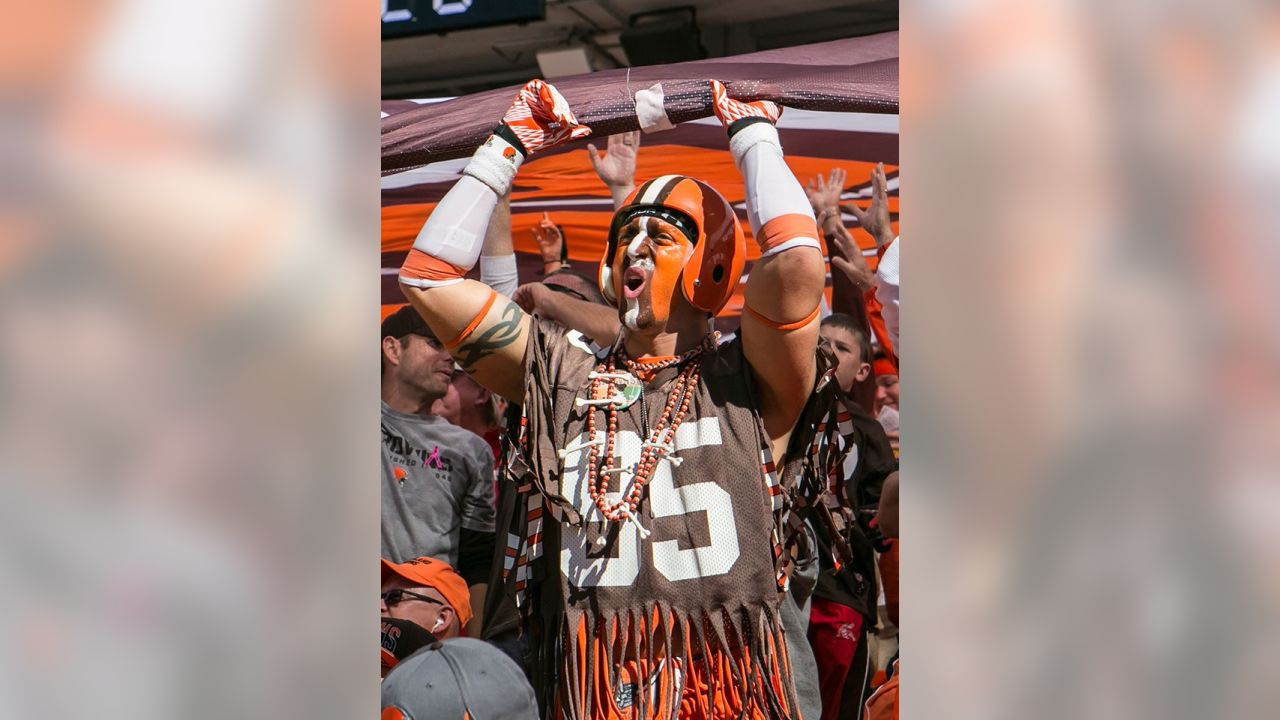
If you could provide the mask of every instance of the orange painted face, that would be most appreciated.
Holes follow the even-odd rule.
[[[618,232],[618,251],[615,256],[612,272],[620,317],[624,326],[631,331],[663,328],[670,318],[681,274],[693,248],[691,241],[674,225],[657,217],[639,216],[634,218]]]

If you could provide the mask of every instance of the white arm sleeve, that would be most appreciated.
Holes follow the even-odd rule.
[[[490,188],[473,177],[464,175],[444,197],[431,214],[416,238],[413,248],[466,271],[474,267],[482,248],[485,230],[496,206],[498,197]],[[461,278],[446,280],[430,280],[410,278],[401,273],[401,283],[416,287],[436,287],[461,282]]]
[[[480,277],[481,281],[503,296],[511,297],[518,286],[518,272],[515,254],[493,256],[485,255],[480,255]]]
[[[901,358],[901,349],[899,337],[899,299],[900,287],[899,264],[899,238],[895,237],[881,258],[877,267],[875,296],[882,306],[882,315],[895,353]]]
[[[768,123],[759,122],[742,129],[730,139],[730,151],[744,178],[747,211],[753,234],[759,240],[761,228],[770,221],[781,216],[797,214],[815,218],[804,189],[785,162],[776,127]],[[790,248],[803,245],[820,248],[816,238],[796,238],[770,250],[767,254],[774,254]]]
[[[448,192],[433,211],[416,238],[413,248],[459,268],[464,272],[474,267],[483,247],[485,232],[496,207],[499,195],[507,191],[523,157],[501,138],[491,135],[489,140],[476,151],[461,178]],[[401,283],[417,287],[436,287],[460,282],[461,278],[434,280],[409,278],[402,274]]]

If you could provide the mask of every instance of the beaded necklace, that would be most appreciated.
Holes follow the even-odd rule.
[[[623,366],[628,372],[619,372],[617,364],[618,350],[614,350],[589,375],[591,382],[587,399],[578,399],[577,404],[589,406],[604,405],[607,419],[604,460],[599,457],[600,442],[595,441],[596,420],[594,407],[587,411],[587,436],[590,448],[587,473],[589,495],[605,520],[617,522],[628,520],[635,522],[643,538],[650,534],[639,522],[635,514],[642,498],[643,490],[660,460],[664,459],[678,466],[682,460],[673,454],[675,432],[685,418],[700,377],[700,363],[690,362],[718,345],[719,333],[714,332],[703,338],[699,345],[680,356],[649,363],[623,358]],[[617,412],[620,407],[628,407],[643,395],[643,387],[634,384],[640,374],[652,374],[672,366],[681,367],[659,419],[643,445],[640,458],[631,471],[632,485],[619,502],[610,505],[605,495],[610,475],[628,472],[624,467],[612,467],[618,423]],[[630,387],[639,387],[639,395],[629,391]]]

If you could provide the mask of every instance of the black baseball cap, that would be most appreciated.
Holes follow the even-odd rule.
[[[438,339],[414,307],[406,305],[383,320],[381,328],[381,337],[389,337],[401,338],[411,334],[419,335],[438,343]]]

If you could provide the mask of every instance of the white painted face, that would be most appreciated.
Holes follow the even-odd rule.
[[[633,259],[637,257],[639,249],[648,236],[645,230],[641,229],[634,238],[628,245],[627,250],[627,255]]]
[[[626,309],[623,319],[624,325],[631,330],[638,330],[638,320],[639,310],[638,297],[625,297]],[[641,246],[648,236],[642,228],[627,246],[627,256],[635,260],[638,255]],[[653,266],[652,261],[646,260],[636,260],[632,265],[648,272],[652,272]]]
[[[628,295],[623,298],[627,307],[622,321],[626,327],[632,330],[638,330],[639,326],[640,296],[632,296]],[[651,276],[655,268],[653,260],[647,257],[634,260],[631,266]],[[636,256],[631,253],[632,258]]]

